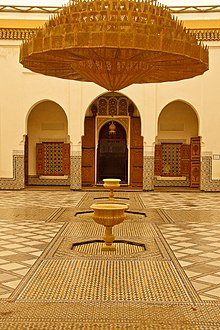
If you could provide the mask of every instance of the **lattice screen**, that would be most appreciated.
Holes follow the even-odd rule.
[[[103,96],[99,98],[97,104],[98,115],[101,116],[105,115],[106,116],[114,116],[118,115],[122,116],[126,116],[128,115],[128,111],[129,103],[128,99],[124,97],[114,96],[108,97],[110,96]]]
[[[163,144],[162,145],[162,175],[165,176],[180,176],[181,174],[181,144],[175,143],[171,144],[165,143]]]
[[[65,144],[61,142],[43,142],[45,143],[37,144],[36,147],[36,155],[37,171],[37,175],[53,175],[55,176],[67,174],[68,175],[70,171],[70,148],[69,144]]]

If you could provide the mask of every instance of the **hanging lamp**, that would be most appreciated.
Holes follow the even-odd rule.
[[[176,19],[168,8],[154,1],[148,0],[102,0],[75,0],[64,6],[58,14],[50,18],[43,27],[36,31],[35,35],[24,41],[20,51],[20,62],[25,67],[35,72],[49,76],[86,82],[93,82],[110,91],[116,91],[133,84],[154,83],[180,80],[194,77],[203,74],[208,68],[208,48],[197,42],[196,37],[183,27],[182,22]]]

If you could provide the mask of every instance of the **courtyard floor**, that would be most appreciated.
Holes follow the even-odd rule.
[[[96,330],[181,329],[220,329],[220,193],[116,191],[115,202],[127,203],[129,207],[124,222],[114,227],[116,252],[103,252],[101,248],[104,226],[94,223],[90,206],[95,202],[108,202],[108,191],[100,189],[96,191],[40,190],[0,191],[0,330],[7,330],[45,330],[49,329],[72,330]]]

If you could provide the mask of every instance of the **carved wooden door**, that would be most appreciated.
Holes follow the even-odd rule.
[[[85,134],[82,138],[82,185],[85,186],[90,186],[95,184],[95,117],[86,117],[85,120],[84,126],[84,130]]]
[[[141,135],[141,122],[139,117],[131,117],[130,136],[130,185],[133,186],[143,186],[143,138]]]
[[[25,135],[25,139],[24,152],[24,165],[25,181],[25,185],[28,185],[28,135]]]
[[[161,176],[162,174],[162,159],[163,161],[162,152],[162,144],[156,144],[155,147],[155,151],[154,168],[154,175],[157,176]]]
[[[190,176],[190,187],[195,188],[199,188],[200,186],[200,158],[201,154],[200,137],[194,137],[192,138],[191,139],[191,157]]]
[[[44,147],[43,143],[38,143],[40,144],[36,144],[36,171],[37,175],[44,175]]]
[[[189,177],[190,175],[190,145],[188,144],[182,144],[181,147],[181,167],[180,165],[181,171],[180,176],[185,176]]]

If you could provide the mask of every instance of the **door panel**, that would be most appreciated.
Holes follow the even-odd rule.
[[[143,138],[141,135],[141,122],[139,117],[131,117],[130,138],[130,185],[133,186],[143,186]]]
[[[200,160],[201,150],[200,141],[200,137],[195,137],[191,138],[191,160],[190,179],[190,187],[195,188],[199,188],[200,186]]]
[[[90,186],[95,184],[95,117],[86,117],[85,120],[84,126],[84,130],[85,134],[82,138],[82,185],[85,186]]]

